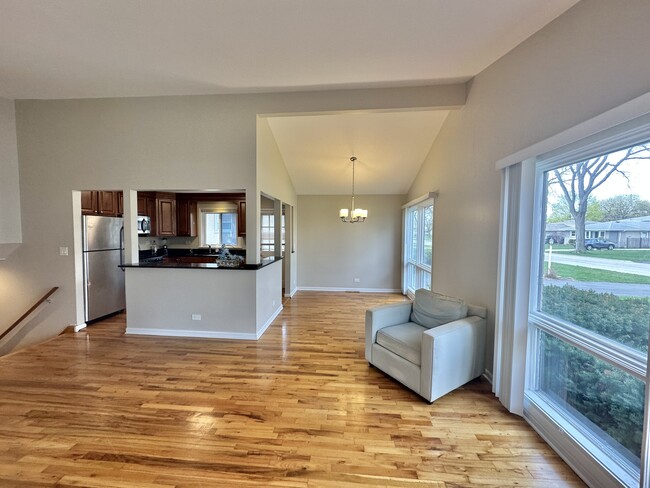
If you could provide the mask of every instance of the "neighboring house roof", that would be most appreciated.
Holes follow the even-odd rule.
[[[585,230],[594,231],[650,231],[650,216],[649,216],[618,220],[617,221],[599,222],[592,222],[585,226]]]
[[[585,230],[590,231],[650,231],[650,216],[645,216],[626,219],[622,219],[614,221],[598,222],[590,221],[586,222]],[[545,228],[547,233],[573,231],[575,230],[575,224],[573,220],[567,220],[567,221],[548,223]]]
[[[563,232],[575,230],[575,225],[573,220],[567,220],[567,221],[548,223],[546,225],[546,232]]]

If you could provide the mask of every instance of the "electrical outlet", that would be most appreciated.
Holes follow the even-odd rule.
[[[354,283],[360,283],[361,279],[360,281],[360,278],[354,278]]]
[[[272,300],[272,305],[275,306],[276,304],[276,300]]]
[[[68,256],[69,254],[69,248],[67,247],[59,247],[59,255],[62,256]]]
[[[191,318],[195,321],[200,321],[202,318],[203,317],[199,314],[192,314]]]

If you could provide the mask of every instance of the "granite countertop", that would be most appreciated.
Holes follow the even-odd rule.
[[[237,271],[240,270],[255,270],[260,269],[282,259],[281,257],[269,257],[261,260],[261,262],[257,264],[244,264],[241,266],[236,268],[221,266],[215,263],[163,263],[162,261],[152,262],[130,263],[126,263],[120,266],[122,268],[175,269],[208,269],[231,270]]]

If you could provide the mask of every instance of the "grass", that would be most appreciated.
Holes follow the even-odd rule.
[[[615,249],[610,251],[605,249],[603,250],[597,250],[595,249],[581,254],[581,256],[618,260],[623,260],[641,263],[650,263],[650,249]],[[575,247],[568,245],[553,245],[553,251],[562,251],[563,254],[567,254],[566,251],[574,251]],[[545,245],[545,250],[549,251],[549,246]]]
[[[642,284],[650,284],[650,277],[626,273],[621,273],[585,267],[561,264],[552,264],[552,270],[559,279],[572,279],[576,281],[587,282],[604,282],[619,283]],[[545,261],[545,271],[547,265]]]
[[[595,250],[591,251],[587,251],[586,256],[618,260],[626,260],[641,263],[650,263],[650,250],[641,250],[637,249],[627,250],[615,249],[611,251],[606,250],[598,251]]]

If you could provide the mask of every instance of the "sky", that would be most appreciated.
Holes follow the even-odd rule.
[[[617,173],[612,174],[606,181],[591,194],[593,196],[600,200],[606,199],[618,195],[635,194],[640,196],[642,200],[650,200],[650,150],[645,155],[648,159],[641,159],[629,160],[622,163],[619,169],[623,171],[628,175],[627,179],[623,176]],[[549,195],[549,201],[554,202],[562,195],[559,187],[556,183],[553,187],[554,193]],[[619,153],[612,153],[611,159],[615,161]]]

